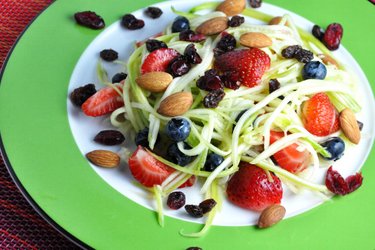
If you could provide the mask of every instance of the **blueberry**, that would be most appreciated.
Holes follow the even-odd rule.
[[[149,147],[149,143],[148,138],[149,129],[150,128],[146,127],[145,128],[138,132],[135,139],[135,143],[138,147],[140,145],[144,147]]]
[[[325,78],[327,73],[326,67],[321,62],[317,61],[311,61],[307,63],[306,63],[303,68],[302,71],[302,75],[303,79],[321,79],[321,80]]]
[[[215,170],[224,160],[225,159],[221,156],[214,153],[209,153],[207,156],[206,161],[204,166],[204,170],[207,171],[211,172]]]
[[[186,119],[182,118],[173,118],[167,123],[166,130],[166,134],[174,141],[178,142],[183,141],[189,136],[190,132],[191,129],[190,124]]]
[[[190,163],[193,159],[193,157],[185,155],[185,154],[181,152],[178,148],[177,143],[174,143],[169,146],[167,151],[168,159],[172,162],[181,166],[185,166]],[[191,148],[188,144],[184,142],[184,149],[189,149]]]
[[[185,30],[189,30],[190,28],[189,20],[186,18],[182,16],[177,16],[179,17],[176,17],[172,25],[172,32],[180,32]]]
[[[119,72],[121,73],[116,73],[112,78],[112,83],[118,83],[127,78],[127,74],[123,72]]]
[[[321,144],[321,146],[325,148],[331,155],[331,157],[323,157],[328,160],[333,160],[335,161],[341,158],[344,152],[345,148],[345,144],[343,140],[341,138],[337,137],[333,137],[329,139]]]

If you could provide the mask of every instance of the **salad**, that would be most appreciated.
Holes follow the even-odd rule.
[[[333,58],[329,50],[337,47],[327,43],[333,29],[336,36],[340,30],[338,26],[326,31],[323,42],[297,27],[289,15],[275,18],[246,7],[244,1],[227,0],[220,3],[208,3],[197,6],[186,12],[173,9],[177,16],[164,31],[151,38],[137,43],[133,52],[126,63],[116,61],[118,53],[112,50],[102,51],[97,70],[100,81],[108,86],[96,91],[94,86],[88,85],[72,91],[72,100],[80,99],[77,104],[87,116],[110,115],[111,124],[118,130],[102,131],[94,138],[98,143],[109,145],[121,144],[125,138],[134,138],[137,148],[134,152],[124,149],[122,156],[107,150],[96,150],[88,153],[87,158],[96,165],[104,167],[117,167],[121,157],[127,160],[131,174],[141,187],[152,192],[156,201],[159,223],[163,225],[163,212],[167,205],[171,209],[179,209],[185,205],[185,210],[193,217],[207,216],[205,225],[199,233],[180,233],[191,238],[204,235],[222,206],[221,193],[232,203],[240,207],[260,213],[258,227],[269,227],[283,218],[286,209],[280,204],[285,189],[289,189],[297,195],[301,189],[306,189],[325,197],[348,194],[360,187],[363,178],[360,173],[344,178],[330,166],[342,156],[347,148],[360,143],[360,124],[354,115],[362,109],[354,98],[357,82],[356,76],[352,74]],[[201,184],[202,203],[198,205],[186,205],[182,189]],[[101,60],[113,61],[124,65],[124,72],[117,74],[110,83]],[[126,14],[122,20],[123,27],[142,28],[141,21]],[[314,175],[319,168],[327,168],[325,182],[317,183],[312,181]],[[244,16],[255,18],[266,23],[261,25],[249,22]]]

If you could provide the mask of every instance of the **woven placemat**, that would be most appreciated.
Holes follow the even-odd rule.
[[[4,164],[3,160],[0,155],[0,249],[77,249],[77,246],[67,239],[46,222],[31,206],[22,195],[12,180]],[[26,27],[40,12],[51,4],[52,0],[0,0],[0,68],[2,67],[7,56],[13,45]]]

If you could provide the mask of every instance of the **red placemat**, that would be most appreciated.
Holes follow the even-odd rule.
[[[43,219],[30,205],[20,192],[12,180],[6,168],[3,160],[0,155],[0,249],[77,249],[79,248],[58,232]],[[40,12],[51,4],[52,0],[0,0],[0,67],[1,69],[7,56],[13,45],[26,27]]]

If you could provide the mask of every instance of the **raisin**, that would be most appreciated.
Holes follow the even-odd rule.
[[[200,42],[206,40],[206,36],[202,34],[198,34],[193,31],[189,29],[190,30],[184,30],[179,33],[179,40],[183,41],[194,42]]]
[[[116,73],[112,78],[112,83],[118,83],[127,78],[127,74],[123,72],[118,72],[120,73]]]
[[[187,213],[193,217],[198,218],[203,217],[203,212],[201,208],[199,206],[195,205],[185,205],[185,209]]]
[[[110,146],[114,145],[118,145],[124,142],[125,138],[121,132],[114,130],[102,130],[104,131],[100,131],[94,138],[94,141],[101,144]]]
[[[280,82],[276,79],[270,79],[269,84],[269,94],[270,94],[280,88]]]
[[[126,28],[130,30],[134,30],[143,28],[144,26],[144,21],[140,19],[137,19],[134,15],[130,14],[126,14],[122,17],[121,21],[121,25]]]
[[[214,69],[210,69],[205,72],[204,76],[200,77],[197,81],[197,87],[203,90],[209,91],[223,88],[222,81],[218,74],[218,72]]]
[[[202,248],[198,247],[189,247],[185,250],[202,250]]]
[[[348,176],[345,180],[338,172],[334,170],[330,167],[327,172],[325,183],[328,189],[333,193],[339,195],[345,195],[350,193],[354,191],[360,187],[362,183],[363,179],[361,173],[357,173],[354,175]]]
[[[101,29],[105,27],[105,23],[101,16],[97,15],[95,12],[89,11],[86,11],[82,12],[78,12],[74,14],[74,17],[77,23],[83,26],[93,29]]]
[[[148,39],[146,42],[146,47],[149,52],[151,52],[161,48],[168,48],[167,44],[161,41],[154,39]]]
[[[315,37],[319,40],[322,40],[324,35],[324,31],[322,30],[320,26],[316,25],[314,25],[312,29],[312,33],[314,36]]]
[[[210,212],[216,205],[217,204],[215,200],[211,198],[212,199],[207,199],[203,201],[199,204],[199,206],[202,210],[203,214]]]
[[[175,210],[179,209],[185,205],[185,201],[186,199],[184,193],[179,191],[174,192],[170,193],[168,197],[167,202],[168,207],[174,210]]]
[[[189,72],[190,68],[191,68],[190,63],[188,63],[186,59],[182,56],[179,56],[175,58],[169,63],[167,71],[174,77],[178,77],[183,75]]]
[[[257,8],[261,7],[262,1],[263,0],[249,0],[249,3],[252,8]]]
[[[297,53],[295,53],[294,58],[298,60],[299,62],[303,63],[307,63],[311,61],[314,57],[312,52],[308,50],[303,49],[299,49]]]
[[[185,48],[184,55],[184,56],[188,63],[195,64],[199,64],[203,61],[202,60],[199,54],[198,54],[194,44],[190,44]]]
[[[322,40],[326,47],[330,50],[334,50],[338,49],[343,35],[343,28],[340,24],[336,23],[331,23],[327,28],[325,32]]]
[[[204,97],[203,101],[203,105],[207,108],[216,108],[219,104],[220,101],[224,98],[225,94],[226,93],[222,90],[224,89],[219,89],[211,91]]]
[[[108,61],[110,62],[115,60],[118,59],[118,54],[115,50],[109,49],[105,49],[100,52],[100,56],[103,60]]]
[[[357,121],[360,131],[362,131],[364,124],[362,122],[358,121]]]
[[[149,7],[145,9],[144,13],[151,18],[155,19],[160,17],[163,13],[163,12],[160,8],[156,7]]]
[[[238,72],[230,72],[228,71],[226,72],[220,76],[221,79],[225,87],[231,89],[235,90],[239,88],[241,86],[241,82],[239,80],[240,77]]]
[[[96,93],[95,85],[93,84],[87,84],[87,85],[80,87],[76,88],[70,95],[71,102],[76,106],[81,107],[84,102],[90,97]]]
[[[228,34],[224,34],[219,41],[216,47],[219,50],[225,52],[223,53],[228,52],[234,50],[236,46],[236,41],[235,37],[227,33]]]
[[[233,27],[237,27],[244,23],[245,22],[245,18],[241,16],[236,15],[232,17],[228,22],[228,26]]]
[[[293,46],[289,46],[283,49],[281,53],[284,58],[288,58],[289,59],[294,58],[295,54],[299,52],[302,48],[300,45],[291,45]]]

